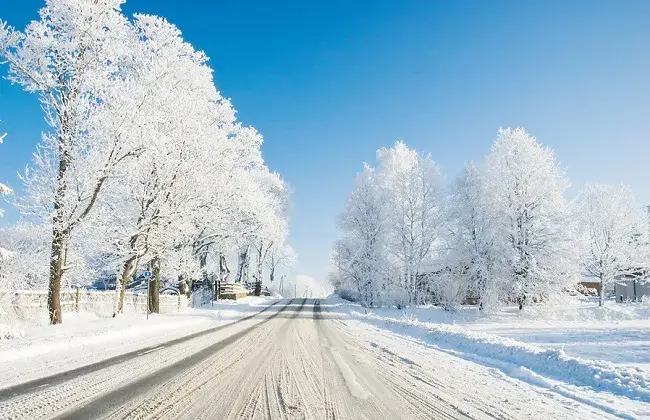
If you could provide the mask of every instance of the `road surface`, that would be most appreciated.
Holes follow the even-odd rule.
[[[58,418],[75,419],[349,419],[438,419],[609,418],[608,414],[512,379],[501,377],[492,370],[433,350],[418,348],[384,331],[352,329],[316,299],[282,300],[256,316],[185,339],[146,349],[80,369],[0,390],[0,418],[23,419]]]

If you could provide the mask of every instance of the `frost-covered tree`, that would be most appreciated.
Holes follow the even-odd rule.
[[[565,287],[577,281],[576,229],[572,222],[571,209],[564,195],[569,185],[563,169],[557,164],[554,153],[550,148],[546,148],[521,128],[511,129],[500,129],[489,154],[486,158],[484,172],[485,205],[490,213],[489,222],[491,254],[494,258],[494,275],[506,279],[510,284],[506,285],[507,297],[516,299],[521,308],[528,301],[546,299],[558,293]]]
[[[10,188],[4,184],[0,183],[0,197],[9,195],[13,192],[11,188]],[[2,144],[4,139],[6,136],[6,134],[0,134],[0,144]],[[0,217],[4,216],[3,215],[3,210],[4,209],[0,208]]]
[[[269,282],[272,283],[275,281],[275,274],[279,266],[283,266],[288,268],[294,266],[297,259],[296,253],[290,245],[283,243],[274,243],[270,248],[267,255],[266,264],[269,271]]]
[[[181,248],[189,246],[189,239],[193,234],[193,216],[197,207],[205,202],[206,187],[204,178],[210,170],[204,156],[212,141],[227,138],[228,132],[220,133],[219,123],[231,123],[219,120],[221,99],[213,84],[211,71],[206,64],[207,58],[183,40],[177,28],[160,17],[137,15],[133,26],[141,38],[138,51],[143,65],[137,90],[130,94],[138,99],[140,115],[137,121],[139,129],[133,130],[130,135],[136,137],[133,142],[148,145],[134,160],[132,167],[122,177],[120,184],[115,185],[115,196],[123,198],[123,207],[132,211],[122,217],[123,237],[119,242],[124,258],[124,266],[120,280],[122,287],[118,307],[120,313],[124,297],[124,288],[136,269],[138,261],[151,262],[159,271],[168,250],[177,253]],[[156,275],[153,291],[158,291],[159,279]]]
[[[254,274],[255,284],[255,294],[259,295],[263,280],[263,269],[270,256],[270,252],[274,246],[283,246],[288,232],[288,218],[290,193],[285,183],[277,174],[264,170],[257,173],[259,189],[250,198],[256,197],[255,201],[250,199],[250,208],[257,225],[252,241],[252,245],[256,255],[256,269]]]
[[[284,189],[284,183],[265,166],[261,155],[262,135],[236,121],[234,107],[217,90],[205,55],[183,40],[180,30],[162,18],[139,14],[129,21],[120,11],[123,0],[47,0],[39,20],[31,23],[22,34],[3,23],[0,27],[0,57],[9,64],[10,79],[39,97],[50,127],[23,178],[27,195],[18,201],[22,215],[52,229],[49,281],[50,323],[62,323],[59,299],[62,283],[76,281],[79,268],[117,275],[122,286],[144,265],[156,273],[152,299],[155,303],[160,277],[173,276],[184,282],[206,275],[211,254],[219,263],[221,276],[227,254],[263,238],[265,248],[272,243],[283,243],[286,236],[286,214],[280,211],[287,203],[259,178],[265,174]]]
[[[348,200],[345,212],[339,217],[339,225],[345,236],[335,246],[333,260],[340,274],[341,288],[352,293],[366,306],[379,306],[389,291],[385,280],[387,212],[386,198],[383,191],[378,187],[376,171],[370,166],[366,164],[362,172],[358,174],[355,187]]]
[[[441,233],[444,220],[440,179],[440,169],[430,157],[407,147],[403,142],[398,142],[391,148],[383,148],[377,151],[378,166],[377,183],[386,198],[387,236],[390,243],[389,252],[402,274],[402,284],[408,293],[410,303],[417,304],[427,300],[427,292],[431,292],[429,283],[430,273],[436,269],[432,263],[441,243]]]
[[[631,190],[626,186],[588,183],[576,200],[577,211],[580,219],[581,231],[584,242],[584,271],[586,275],[597,279],[600,284],[600,306],[604,305],[604,297],[613,288],[616,283],[624,278],[632,278],[642,275],[648,264],[647,244],[642,236],[647,228],[647,216],[643,208],[639,206]]]
[[[446,263],[447,275],[443,276],[446,283],[437,289],[444,289],[459,290],[458,294],[450,295],[458,299],[462,299],[470,295],[478,298],[480,307],[490,306],[498,303],[500,280],[493,272],[494,267],[493,238],[491,228],[490,213],[486,207],[485,187],[481,170],[472,164],[468,164],[461,175],[454,181],[447,195],[448,230]]]
[[[47,231],[49,227],[20,222],[0,229],[0,249],[6,250],[0,258],[0,289],[8,290],[17,289],[41,289],[47,286],[48,272],[48,257],[49,247]]]
[[[0,247],[0,279],[3,276],[2,265],[11,258],[11,253],[8,249]],[[5,185],[0,182],[0,197],[5,196],[12,194],[12,189]],[[1,145],[6,135],[7,134],[0,134],[0,143]],[[0,208],[0,217],[2,217],[4,213],[2,208]]]
[[[42,162],[50,164],[45,170],[51,177],[48,184],[37,189],[45,195],[33,198],[46,204],[44,212],[50,215],[52,228],[48,302],[51,324],[62,323],[60,300],[61,280],[65,270],[64,259],[73,230],[89,215],[101,191],[117,166],[138,151],[140,147],[125,143],[120,121],[105,117],[111,106],[109,99],[115,96],[128,97],[128,89],[119,94],[110,91],[129,84],[131,71],[135,60],[130,48],[135,38],[128,21],[120,12],[121,0],[86,1],[82,0],[46,0],[46,6],[39,11],[40,19],[30,23],[22,33],[7,26],[4,22],[0,24],[0,56],[9,63],[9,79],[38,96],[50,130],[44,134],[43,147],[49,151],[48,160]]]

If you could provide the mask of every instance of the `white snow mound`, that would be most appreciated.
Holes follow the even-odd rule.
[[[11,327],[8,325],[4,324],[0,324],[0,340],[6,340],[20,338],[24,337],[24,332],[21,330]]]
[[[411,319],[397,319],[353,312],[353,316],[392,325],[421,329],[426,340],[442,348],[457,350],[493,359],[526,368],[536,373],[565,382],[606,391],[633,399],[650,402],[650,373],[640,368],[616,365],[610,362],[599,360],[589,360],[567,356],[562,349],[546,349],[517,341],[513,339],[485,333],[469,331],[456,326],[452,326],[426,323]]]

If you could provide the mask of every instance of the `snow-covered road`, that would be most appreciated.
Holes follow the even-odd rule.
[[[495,370],[413,342],[388,331],[374,328],[360,322],[347,322],[316,300],[307,299],[280,302],[258,315],[184,341],[163,345],[134,353],[120,361],[86,371],[82,370],[28,386],[0,390],[0,418],[89,418],[274,419],[378,419],[553,418],[590,419],[615,417],[594,407],[504,375]]]

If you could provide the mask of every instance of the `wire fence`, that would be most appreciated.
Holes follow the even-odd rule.
[[[17,321],[40,324],[48,322],[48,291],[12,290],[0,290],[0,323],[9,323],[13,321]],[[79,312],[89,312],[101,317],[111,317],[114,313],[117,300],[116,291],[92,291],[81,289],[73,289],[61,292],[61,305],[64,317],[66,313]],[[183,295],[172,295],[160,294],[160,313],[173,313],[181,311],[189,306],[189,299]],[[146,314],[147,308],[147,295],[143,293],[135,293],[126,291],[125,295],[123,312],[127,314],[132,313]]]

